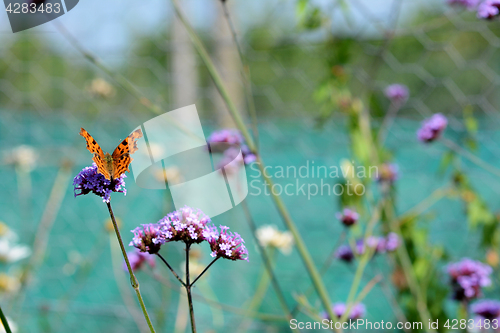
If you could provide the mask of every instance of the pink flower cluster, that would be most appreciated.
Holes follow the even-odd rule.
[[[129,245],[137,248],[142,252],[147,252],[150,254],[156,254],[160,249],[162,244],[174,241],[181,241],[187,244],[195,244],[207,241],[210,245],[212,251],[211,256],[224,258],[232,260],[244,260],[248,261],[248,251],[244,245],[244,241],[238,233],[228,232],[228,227],[224,226],[220,226],[220,232],[211,222],[210,218],[201,211],[186,206],[169,214],[163,218],[157,223],[153,224],[146,224],[132,230],[134,236]]]
[[[454,291],[453,298],[460,301],[474,299],[482,295],[482,288],[491,285],[490,275],[492,274],[492,268],[488,265],[482,263],[468,258],[465,258],[460,261],[449,265],[448,264],[447,271],[451,279],[451,283]]]

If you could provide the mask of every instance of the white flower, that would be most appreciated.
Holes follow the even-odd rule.
[[[105,80],[101,78],[97,78],[93,80],[89,83],[91,84],[87,86],[87,91],[93,96],[97,98],[108,99],[114,96],[116,92],[114,87],[109,83]]]
[[[18,261],[27,257],[32,253],[29,247],[24,245],[18,245],[13,243],[10,239],[6,238],[0,238],[0,261],[8,263]]]
[[[256,231],[256,235],[262,247],[274,247],[280,250],[282,253],[287,255],[291,253],[292,247],[294,243],[293,236],[289,231],[281,232],[273,225],[265,225],[260,228]]]
[[[7,164],[12,164],[17,165],[23,169],[27,171],[31,171],[35,168],[37,159],[38,159],[38,155],[34,148],[30,146],[26,145],[22,145],[13,149],[5,156],[5,160]]]

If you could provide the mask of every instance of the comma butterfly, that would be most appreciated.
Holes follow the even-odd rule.
[[[125,171],[130,172],[129,168],[132,158],[129,156],[138,150],[136,140],[143,136],[141,129],[138,129],[133,132],[118,145],[111,155],[107,153],[104,154],[100,146],[96,141],[85,129],[81,128],[80,135],[86,138],[87,148],[93,155],[92,159],[96,164],[98,168],[98,172],[105,176],[106,179],[110,180],[119,178]]]

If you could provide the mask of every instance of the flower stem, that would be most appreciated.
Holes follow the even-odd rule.
[[[191,244],[187,243],[186,244],[186,281],[185,285],[188,301],[190,316],[192,331],[192,333],[196,333],[196,327],[194,313],[192,297],[191,290],[190,278],[189,265],[189,252]]]
[[[171,0],[175,11],[179,19],[185,27],[191,39],[194,46],[205,65],[214,83],[226,105],[237,127],[243,136],[250,150],[257,154],[257,163],[265,181],[272,188],[273,183],[264,170],[264,165],[259,155],[254,141],[249,132],[249,131],[223,83],[222,79],[201,40],[182,12],[178,0]],[[271,195],[277,208],[285,223],[288,229],[293,235],[297,249],[303,261],[318,294],[323,306],[332,320],[337,320],[331,309],[331,302],[329,298],[327,290],[307,248],[281,197],[271,190]]]
[[[0,306],[0,319],[4,328],[6,332],[7,333],[12,333],[12,332],[9,325],[7,320]]]
[[[159,253],[156,253],[159,258],[160,256],[160,258],[166,265],[177,279],[185,288],[186,284],[187,283],[185,283],[168,263]]]
[[[213,264],[221,257],[215,257],[217,258],[213,259],[211,263],[201,272],[191,284],[190,286],[193,286],[198,279],[213,265],[211,264]]]
[[[247,204],[244,200],[242,203],[242,207],[247,218],[248,223],[252,232],[253,237],[261,255],[266,271],[270,278],[271,283],[286,316],[289,320],[293,319],[292,313],[286,302],[283,292],[275,275],[273,269],[271,261],[267,253],[265,248],[261,245],[259,240],[257,237],[257,228],[254,221]],[[295,328],[293,331],[297,331]]]
[[[154,329],[148,314],[141,294],[139,288],[139,283],[133,272],[124,246],[112,208],[110,203],[108,201],[107,205],[108,209],[114,228],[118,241],[130,275],[131,284],[135,291],[145,318],[151,332],[151,333],[155,333]]]

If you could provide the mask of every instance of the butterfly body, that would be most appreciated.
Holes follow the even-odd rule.
[[[87,148],[93,155],[92,159],[96,164],[98,168],[98,172],[102,174],[106,179],[110,180],[119,178],[125,171],[130,171],[129,166],[132,159],[130,155],[137,151],[137,144],[136,140],[143,136],[141,129],[138,129],[132,133],[119,144],[113,152],[114,154],[104,153],[99,145],[95,140],[85,129],[81,128],[80,135],[86,138]]]

